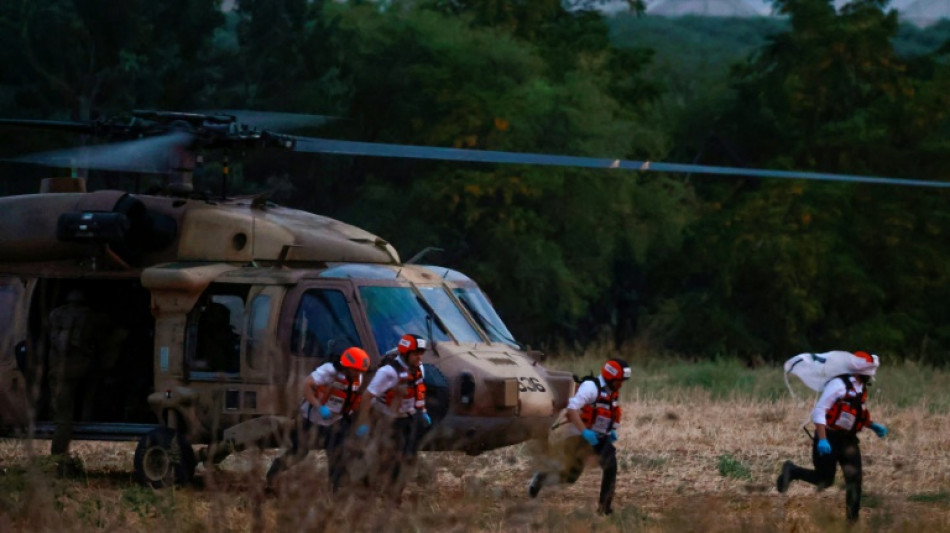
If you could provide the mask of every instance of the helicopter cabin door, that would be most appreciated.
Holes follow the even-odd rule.
[[[373,343],[363,341],[371,338],[365,330],[364,321],[358,319],[360,310],[356,304],[353,286],[349,283],[326,280],[302,283],[288,296],[286,312],[292,312],[293,320],[284,326],[285,339],[289,339],[290,351],[294,374],[305,375],[321,364],[331,361],[342,353],[347,348],[354,346],[365,349]]]
[[[0,427],[21,427],[27,425],[29,411],[27,389],[27,374],[29,347],[27,340],[27,309],[30,292],[27,285],[18,277],[0,276]]]

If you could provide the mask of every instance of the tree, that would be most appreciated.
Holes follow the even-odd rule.
[[[133,0],[119,4],[102,0],[51,0],[46,2],[6,1],[0,8],[0,42],[4,46],[0,56],[4,84],[14,92],[13,98],[21,113],[48,118],[59,116],[86,120],[96,113],[122,111],[138,106],[169,106],[177,108],[199,104],[208,82],[208,58],[213,31],[223,22],[219,0],[156,2]]]
[[[337,207],[336,215],[380,233],[409,255],[428,245],[447,249],[437,262],[461,269],[481,282],[524,338],[549,341],[562,334],[586,342],[597,333],[592,316],[610,317],[611,310],[593,310],[597,304],[611,305],[614,256],[620,247],[639,250],[649,246],[633,240],[650,236],[665,216],[658,212],[638,213],[638,204],[660,204],[661,200],[642,196],[636,177],[548,168],[528,168],[360,159],[342,174],[328,177],[343,185],[357,200]],[[349,133],[362,140],[442,146],[592,155],[648,153],[663,142],[637,124],[629,108],[611,94],[607,61],[584,62],[555,76],[537,47],[501,29],[471,24],[467,17],[447,16],[433,9],[415,10],[393,5],[382,14],[371,6],[336,6],[329,19],[338,20],[339,31],[333,44],[341,78],[352,87],[349,114],[360,126]],[[658,186],[649,190],[654,194],[681,194],[676,190]],[[636,235],[625,231],[642,226]]]
[[[682,274],[690,289],[671,298],[663,308],[683,310],[682,321],[665,318],[673,348],[710,353],[727,352],[781,359],[790,353],[830,346],[871,346],[880,351],[946,360],[950,339],[933,316],[944,317],[948,256],[936,239],[950,230],[942,213],[946,195],[928,190],[820,183],[735,180],[727,187],[705,187],[700,191],[711,209],[694,230],[687,252],[694,261]],[[938,102],[947,89],[941,69],[928,60],[900,59],[892,49],[898,18],[883,1],[857,0],[837,11],[828,0],[789,0],[776,3],[790,18],[791,28],[776,35],[735,73],[737,101],[721,127],[728,137],[736,139],[753,166],[861,174],[905,175],[911,169],[915,178],[941,178],[947,174],[946,102]],[[689,324],[714,324],[688,335]]]

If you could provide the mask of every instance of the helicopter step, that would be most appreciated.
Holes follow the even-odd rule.
[[[158,427],[154,424],[128,423],[113,423],[101,422],[99,423],[77,423],[73,425],[72,436],[73,440],[127,441],[134,440]],[[52,422],[37,422],[32,437],[39,439],[51,439],[57,425]]]

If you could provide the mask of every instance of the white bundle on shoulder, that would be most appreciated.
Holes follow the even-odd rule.
[[[794,393],[788,381],[789,374],[795,375],[809,388],[817,392],[822,391],[826,383],[837,376],[847,374],[857,374],[873,376],[880,364],[878,356],[864,351],[850,352],[837,350],[823,353],[804,353],[796,355],[785,362],[784,367],[786,384],[794,397]]]

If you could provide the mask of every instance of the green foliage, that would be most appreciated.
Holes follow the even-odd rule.
[[[739,460],[730,454],[723,454],[718,457],[718,472],[724,477],[741,480],[748,480],[752,479],[752,475],[750,469]]]
[[[4,2],[0,8],[0,65],[4,73],[4,82],[11,91],[21,116],[31,111],[34,117],[87,119],[97,112],[124,112],[138,106],[172,106],[181,108],[202,103],[212,70],[207,52],[214,27],[224,21],[217,0],[178,0],[167,2],[128,1],[121,4],[99,0],[81,1],[54,0],[46,2]]]
[[[604,172],[508,167],[470,167],[412,162],[366,161],[346,185],[358,191],[358,201],[339,215],[385,235],[405,252],[435,245],[448,249],[441,262],[452,266],[466,257],[463,270],[480,280],[517,329],[530,338],[547,340],[562,336],[589,338],[581,329],[592,323],[593,305],[626,272],[614,274],[616,250],[628,250],[629,261],[642,260],[649,249],[666,247],[648,234],[652,233],[672,241],[687,217],[677,216],[678,224],[669,225],[659,207],[689,202],[688,190],[660,179],[640,188],[635,180],[609,180]],[[431,10],[391,9],[381,14],[370,7],[336,6],[332,16],[340,30],[336,45],[346,54],[339,71],[353,85],[350,116],[361,117],[360,137],[378,141],[522,151],[600,155],[649,152],[658,140],[632,121],[632,111],[610,93],[637,94],[636,62],[626,62],[625,79],[615,78],[607,67],[613,57],[596,49],[607,46],[606,38],[573,55],[561,51],[562,64],[551,70],[545,43],[539,48],[486,24],[473,24],[465,15],[449,18]],[[605,27],[584,14],[558,22],[569,32],[606,35]]]
[[[622,471],[630,468],[642,468],[648,470],[662,470],[668,461],[666,458],[634,454],[630,453],[619,457],[619,465]]]
[[[23,510],[23,495],[28,485],[25,471],[18,469],[8,469],[4,468],[0,477],[0,512],[5,515],[16,516]]]
[[[755,382],[751,374],[736,361],[732,360],[707,361],[681,366],[675,371],[670,373],[670,385],[688,388],[699,388],[709,391],[716,397],[727,397],[732,394],[749,394]]]
[[[697,187],[707,209],[690,229],[683,255],[673,259],[657,282],[671,299],[658,299],[651,322],[669,348],[688,353],[734,353],[744,358],[780,360],[799,351],[858,345],[933,361],[946,359],[948,340],[929,317],[945,315],[946,258],[936,240],[949,229],[938,205],[946,200],[943,192],[807,182],[737,181]],[[927,117],[917,116],[919,106],[929,107],[943,81],[941,72],[899,57],[893,49],[898,20],[873,1],[854,2],[839,12],[824,0],[795,0],[778,3],[790,17],[789,28],[770,37],[766,45],[735,71],[735,106],[720,125],[720,150],[705,152],[712,158],[743,156],[750,166],[862,173],[939,177],[945,175],[947,150],[933,146],[928,138],[947,124],[942,110]],[[921,161],[919,149],[934,155]]]
[[[81,521],[86,525],[95,528],[100,529],[106,526],[106,507],[101,498],[95,497],[81,501],[78,516]]]
[[[908,497],[908,501],[914,502],[946,505],[950,504],[950,492],[943,490],[935,492],[930,492],[913,494]]]
[[[826,0],[777,1],[787,19],[661,18],[638,12],[643,2],[631,2],[635,12],[605,19],[591,10],[599,0],[510,2],[492,0],[352,2],[246,0],[223,12],[219,0],[114,3],[58,1],[0,3],[0,105],[4,116],[79,118],[135,108],[253,108],[336,115],[349,118],[316,135],[424,145],[847,172],[943,179],[950,173],[950,71],[946,59],[949,24],[923,29],[902,26],[880,0],[859,0],[837,10]],[[482,284],[519,338],[534,345],[580,347],[601,341],[705,357],[728,356],[747,364],[782,360],[797,351],[855,347],[940,365],[950,358],[950,258],[944,242],[950,227],[946,192],[793,181],[762,181],[571,170],[253,153],[236,166],[231,192],[273,191],[271,199],[358,224],[394,243],[406,258],[428,245],[446,249],[432,261],[463,270]],[[75,140],[3,132],[2,155],[16,155]],[[8,176],[31,173],[17,166],[0,184],[0,193],[35,192],[34,180],[22,189]],[[715,391],[720,385],[696,375],[697,387]]]
[[[157,510],[160,504],[158,495],[153,489],[137,485],[123,491],[121,499],[123,504],[127,506],[135,514],[142,518],[152,517],[157,514]]]
[[[904,361],[898,364],[889,363],[883,360],[887,367],[881,369],[870,390],[871,400],[876,403],[887,403],[903,408],[923,404],[932,412],[943,413],[950,411],[950,399],[946,396],[945,392],[950,385],[950,376],[929,364],[910,361]]]

